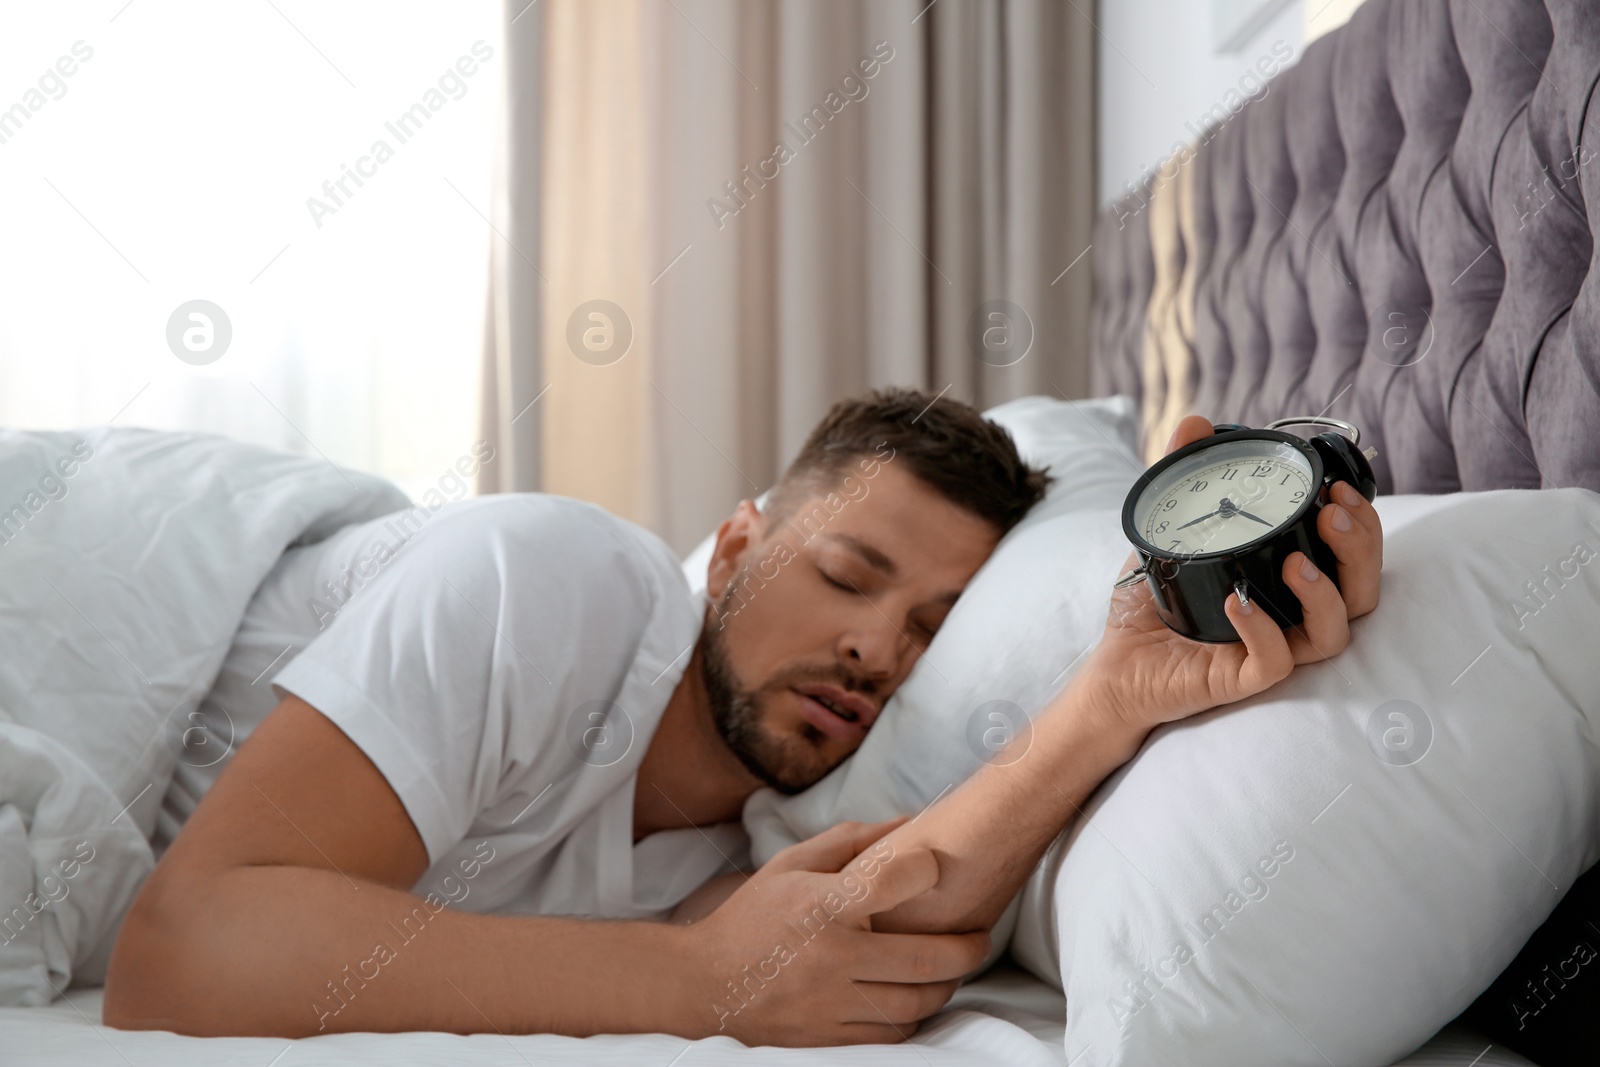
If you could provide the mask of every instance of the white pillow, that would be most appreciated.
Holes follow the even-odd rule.
[[[1388,1064],[1417,1046],[1466,1007],[1510,961],[1600,850],[1595,729],[1599,725],[1600,497],[1584,489],[1378,498],[1386,533],[1383,602],[1354,626],[1350,648],[1330,662],[1301,668],[1264,695],[1162,729],[1085,806],[1086,815],[1054,847],[1024,893],[1012,952],[1042,979],[1063,981],[1069,1007],[1065,1055],[1083,1067],[1118,1064],[1257,1065]],[[1021,650],[992,645],[994,653],[1055,670],[1060,638],[1044,626]],[[1088,569],[1053,588],[1062,601],[1105,602],[1105,571]],[[1099,551],[1096,541],[1058,543],[1063,558]],[[1008,625],[1006,641],[1029,631]]]
[[[1266,695],[1164,729],[1085,806],[1091,817],[1058,841],[1013,909],[1012,954],[1069,995],[1068,1059],[1080,1064],[1259,1064],[1389,1063],[1416,1047],[1462,1010],[1507,964],[1580,873],[1600,857],[1594,729],[1600,719],[1600,657],[1594,654],[1594,620],[1600,616],[1600,497],[1581,489],[1379,498],[1386,531],[1384,603],[1354,626],[1352,646],[1332,662],[1303,668]],[[919,810],[1010,734],[1002,700],[1035,714],[1103,631],[1110,585],[1129,550],[1120,527],[1120,502],[1140,467],[1131,450],[1115,475],[1120,436],[1068,438],[1083,406],[1011,427],[1028,456],[1030,429],[1062,449],[1057,472],[1067,476],[986,562],[856,755],[810,791],[789,799],[761,790],[745,806],[756,860],[843,819],[872,819]],[[1219,903],[1229,917],[1208,924],[1223,931],[1176,962],[1175,945]],[[1142,1005],[1121,984],[1153,981],[1140,968],[1175,970]],[[1089,486],[1079,509],[1056,496],[1077,490],[1079,477]],[[1032,397],[1004,410],[1048,415]],[[1137,1010],[1115,1012],[1113,994]]]

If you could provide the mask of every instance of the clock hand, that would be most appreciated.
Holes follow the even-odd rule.
[[[1272,524],[1248,512],[1241,510],[1235,510],[1233,513],[1265,525],[1272,526]]]
[[[1185,523],[1176,528],[1180,530],[1204,521],[1220,513],[1220,509],[1218,510]]]
[[[1236,506],[1230,497],[1225,496],[1219,500],[1218,510],[1181,525],[1176,529],[1183,529],[1218,515],[1226,519],[1236,513]]]

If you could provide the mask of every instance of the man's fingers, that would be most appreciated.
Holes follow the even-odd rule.
[[[837,872],[873,843],[906,821],[906,815],[875,823],[846,822],[838,824],[806,840],[781,850],[767,863],[766,868],[775,872],[800,870],[820,872]]]
[[[939,879],[938,863],[932,852],[924,847],[896,849],[885,842],[868,849],[865,855],[840,874],[819,880],[819,901],[826,907],[828,893],[836,894],[843,906],[837,906],[837,919],[859,929],[869,928],[871,915],[888,910],[934,887]]]
[[[1190,415],[1180,420],[1169,440],[1166,451],[1170,453],[1188,444],[1212,435],[1213,431],[1212,425],[1204,416]]]
[[[903,1030],[940,1011],[959,987],[959,980],[925,984],[900,984],[865,982],[852,982],[860,998],[859,1010],[852,1014],[851,1021],[889,1023]]]
[[[1331,502],[1322,508],[1317,521],[1318,533],[1333,551],[1338,561],[1339,581],[1349,618],[1355,618],[1370,612],[1378,603],[1382,564],[1382,534],[1381,521],[1373,505],[1348,483],[1338,482],[1330,492]]]
[[[867,931],[856,934],[848,951],[852,954],[848,974],[861,981],[917,984],[957,980],[973,972],[981,966],[991,946],[991,936],[985,931],[957,934],[908,934]]]
[[[1302,604],[1303,622],[1291,632],[1289,642],[1295,664],[1313,662],[1329,658],[1344,650],[1349,641],[1349,618],[1345,602],[1340,591],[1303,552],[1294,552],[1286,559],[1282,571],[1282,578]]]
[[[1294,659],[1284,633],[1268,613],[1255,600],[1245,605],[1234,595],[1229,595],[1225,603],[1225,612],[1244,644],[1246,655],[1239,669],[1240,692],[1232,699],[1240,699],[1266,689],[1289,674],[1294,664]]]

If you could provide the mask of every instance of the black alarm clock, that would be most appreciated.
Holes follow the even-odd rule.
[[[1142,562],[1116,582],[1118,589],[1145,580],[1150,586],[1159,617],[1172,631],[1201,642],[1232,642],[1240,640],[1223,607],[1230,594],[1261,607],[1284,629],[1303,620],[1300,601],[1281,579],[1284,562],[1296,550],[1304,553],[1337,585],[1336,558],[1316,530],[1316,520],[1334,482],[1347,481],[1371,501],[1377,491],[1369,461],[1377,451],[1358,449],[1360,430],[1345,421],[1321,417],[1280,419],[1261,429],[1218,423],[1213,434],[1174,451],[1149,468],[1132,486],[1123,508],[1122,525]],[[1345,433],[1323,432],[1307,440],[1278,429],[1289,425],[1333,426]]]

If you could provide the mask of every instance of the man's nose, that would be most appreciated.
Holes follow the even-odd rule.
[[[865,624],[845,634],[841,642],[841,651],[848,667],[859,675],[877,678],[892,678],[898,671],[904,649],[908,643],[889,620],[878,617],[877,625]]]

